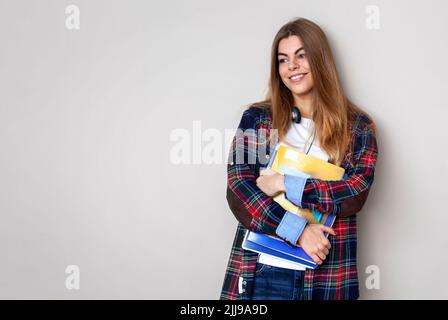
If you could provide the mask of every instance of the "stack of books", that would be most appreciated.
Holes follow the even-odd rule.
[[[303,153],[283,144],[279,144],[274,149],[269,163],[267,167],[279,173],[304,177],[309,178],[316,178],[324,180],[341,180],[344,175],[344,169],[316,157]],[[257,233],[247,230],[244,239],[242,246],[244,249],[259,253],[263,255],[265,262],[267,257],[276,262],[277,266],[281,265],[287,268],[302,270],[308,268],[314,269],[318,266],[308,254],[299,246],[290,244],[280,238],[261,233]],[[285,198],[285,194],[281,193],[273,198],[278,203],[286,210],[307,219],[309,223],[321,223],[331,228],[336,218],[334,215],[325,214],[314,210],[303,209],[295,205]],[[328,237],[328,232],[324,234]]]

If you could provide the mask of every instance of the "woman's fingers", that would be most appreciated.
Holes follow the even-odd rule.
[[[327,226],[320,224],[322,225],[319,225],[321,230],[325,232],[327,232],[333,235],[336,235],[335,231],[331,228]]]
[[[318,256],[322,261],[326,259],[326,255],[321,251],[318,251],[317,254]]]
[[[330,252],[331,246],[330,242],[324,234],[324,232],[334,233],[334,230],[324,225],[313,224],[307,226],[299,239],[299,243],[313,260],[316,264],[320,265],[326,259]]]
[[[316,264],[320,265],[321,263],[322,265],[322,260],[315,254],[311,254],[310,256]]]
[[[323,238],[323,243],[322,243],[324,247],[325,248],[330,249],[331,247],[331,245],[328,239],[326,237],[324,240]]]

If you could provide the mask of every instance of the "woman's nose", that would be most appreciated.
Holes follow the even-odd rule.
[[[293,70],[297,68],[299,68],[299,66],[297,62],[295,61],[291,61],[288,66],[289,70]]]

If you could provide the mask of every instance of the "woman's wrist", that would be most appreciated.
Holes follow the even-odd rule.
[[[286,192],[285,179],[284,175],[279,175],[279,177],[277,181],[278,181],[277,184],[278,184],[277,188],[279,191],[280,192]]]

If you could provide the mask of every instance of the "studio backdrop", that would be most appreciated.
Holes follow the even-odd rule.
[[[375,180],[366,203],[358,216],[358,265],[361,299],[448,299],[448,279],[442,273],[448,261],[445,251],[447,244],[446,184],[448,172],[446,144],[448,49],[446,38],[448,4],[443,0],[419,1],[397,0],[233,1],[51,0],[0,0],[0,253],[0,299],[218,299],[237,223],[225,200],[228,147],[246,105],[263,99],[267,91],[271,43],[280,26],[298,16],[317,22],[328,36],[347,95],[375,119],[379,152]]]

